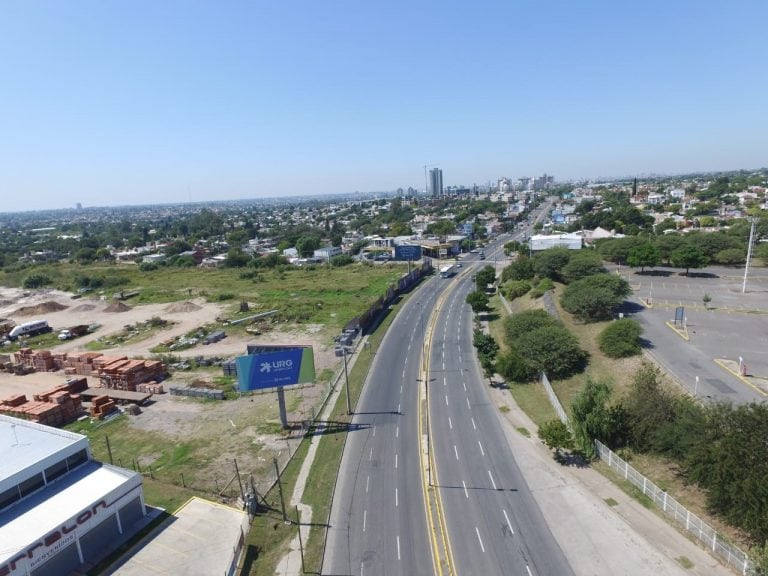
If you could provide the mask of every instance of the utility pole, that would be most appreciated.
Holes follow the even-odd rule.
[[[749,267],[751,259],[752,253],[754,236],[756,227],[756,224],[759,219],[757,217],[753,217],[748,219],[751,223],[750,234],[744,274],[742,289],[742,293],[745,293]]]

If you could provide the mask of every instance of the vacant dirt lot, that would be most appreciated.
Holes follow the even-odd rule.
[[[291,435],[280,433],[276,394],[267,393],[221,402],[203,402],[188,398],[159,395],[137,416],[131,417],[125,433],[139,436],[143,433],[166,438],[169,445],[184,442],[205,447],[199,454],[201,461],[195,481],[207,484],[220,475],[222,467],[230,468],[232,459],[236,457],[244,473],[270,472],[271,459],[275,455],[283,462],[294,441]],[[172,327],[157,332],[137,343],[104,350],[104,354],[118,354],[133,357],[151,357],[150,348],[171,337],[184,334],[205,324],[215,324],[222,311],[221,305],[198,299],[177,303],[140,306],[134,308],[96,299],[72,299],[70,294],[51,290],[31,291],[0,288],[0,318],[10,318],[19,323],[45,318],[55,330],[78,324],[100,324],[100,329],[81,339],[62,343],[52,350],[61,352],[82,351],[85,343],[120,331],[126,326],[158,316],[172,323]],[[198,355],[232,357],[244,354],[247,343],[312,345],[317,373],[327,368],[337,369],[340,365],[319,325],[286,325],[275,326],[269,333],[258,336],[229,336],[217,343],[176,352],[175,356],[190,357]],[[19,393],[30,395],[64,383],[63,371],[16,376],[0,372],[0,399]],[[289,420],[297,423],[308,418],[328,387],[325,383],[286,392]],[[211,381],[221,371],[175,372],[165,385],[191,385]],[[139,458],[142,465],[151,465],[158,455],[149,450]],[[89,385],[98,386],[97,378],[89,378]]]

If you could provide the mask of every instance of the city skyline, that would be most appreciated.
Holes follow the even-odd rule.
[[[766,145],[760,138],[768,129],[764,100],[768,80],[754,72],[762,67],[761,25],[768,13],[765,3],[747,1],[725,6],[715,2],[643,3],[642,7],[595,1],[585,7],[557,1],[554,6],[485,2],[473,7],[440,3],[398,4],[376,7],[341,2],[332,8],[306,3],[264,6],[234,1],[223,6],[136,2],[127,7],[87,1],[67,5],[15,3],[6,5],[0,26],[1,72],[7,89],[0,92],[0,194],[3,212],[83,206],[104,206],[384,191],[423,185],[425,163],[446,171],[445,186],[478,184],[504,177],[552,173],[561,181],[651,174],[673,174],[759,168],[766,164]]]

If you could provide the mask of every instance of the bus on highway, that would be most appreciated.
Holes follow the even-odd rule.
[[[440,268],[439,272],[441,278],[448,278],[452,276],[456,273],[456,265],[447,265]]]

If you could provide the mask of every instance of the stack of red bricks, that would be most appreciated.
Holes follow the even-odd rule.
[[[103,357],[102,353],[96,352],[73,353],[71,352],[65,355],[63,367],[66,375],[98,376],[99,365],[94,363],[96,359]]]
[[[129,391],[136,391],[138,385],[152,381],[156,381],[164,377],[165,369],[162,362],[155,361],[118,359],[103,366],[100,371],[101,386],[106,388]]]
[[[45,350],[36,352],[31,349],[25,348],[13,353],[16,363],[32,368],[40,372],[57,371],[60,367],[55,360],[53,354],[49,351]]]
[[[91,406],[90,410],[91,416],[100,420],[102,419],[116,408],[116,403],[106,395],[102,395],[93,398],[91,402]]]
[[[33,395],[33,401],[28,401],[26,395],[21,394],[13,396],[0,402],[0,413],[51,426],[60,426],[73,421],[82,414],[83,410],[80,395],[73,392],[68,384],[64,384],[46,392]]]

